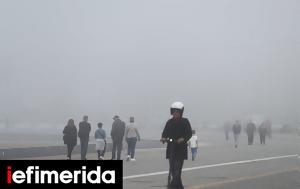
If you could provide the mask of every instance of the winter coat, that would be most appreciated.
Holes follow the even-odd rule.
[[[111,135],[112,140],[116,142],[116,141],[119,142],[123,141],[123,139],[125,131],[125,123],[119,119],[117,119],[113,122],[112,126]]]
[[[63,131],[64,137],[63,135],[64,144],[67,144],[74,145],[74,147],[77,143],[77,129],[75,125],[69,125],[65,126],[65,127]]]
[[[248,135],[253,134],[256,130],[255,124],[253,123],[248,123],[247,126],[246,131]]]
[[[192,135],[192,131],[191,126],[187,118],[181,118],[177,120],[176,120],[172,118],[168,120],[166,124],[162,134],[162,138],[172,139],[172,142],[168,142],[167,147],[166,154],[166,158],[168,159],[172,157],[172,158],[181,159],[187,159],[188,155],[187,149],[188,145],[187,143],[191,137]],[[177,144],[176,140],[183,137],[184,141],[182,143],[178,144]]]
[[[87,140],[89,139],[89,134],[91,130],[91,127],[89,123],[84,121],[82,121],[81,123],[80,121],[79,127],[78,136],[80,139]]]
[[[241,132],[241,125],[239,124],[234,124],[232,129],[234,134],[240,134]]]
[[[259,130],[259,134],[262,135],[266,135],[267,133],[267,128],[263,123],[261,126],[260,124]]]

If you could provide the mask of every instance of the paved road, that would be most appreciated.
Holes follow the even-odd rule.
[[[196,161],[187,160],[184,164],[184,171],[182,177],[186,189],[210,188],[213,189],[271,189],[300,189],[300,159],[298,155],[300,152],[300,136],[294,135],[285,135],[275,134],[271,140],[267,140],[267,145],[259,145],[257,135],[253,146],[248,146],[246,136],[242,135],[239,147],[234,149],[233,140],[225,141],[223,133],[213,132],[198,133],[201,145],[198,157]],[[137,162],[128,162],[124,161],[123,169],[124,177],[124,189],[159,188],[166,188],[166,182],[168,170],[168,162],[165,158],[165,146],[155,144],[154,148],[138,149],[136,153]],[[64,155],[54,156],[30,158],[31,159],[65,159]],[[88,159],[96,159],[96,153],[88,153]],[[111,158],[111,154],[109,151],[106,155],[107,160]],[[79,159],[79,155],[77,154],[72,158]],[[124,149],[123,154],[124,159],[126,155]]]
[[[274,135],[271,141],[267,141],[267,144],[263,146],[258,144],[257,137],[254,145],[250,146],[246,145],[246,136],[242,136],[240,145],[236,150],[233,146],[233,141],[225,142],[221,133],[210,134],[211,138],[204,136],[206,145],[199,149],[199,158],[195,161],[187,160],[184,165],[183,180],[186,189],[207,188],[235,189],[239,188],[264,189],[284,188],[291,189],[300,189],[300,160],[298,156],[300,149],[300,137],[295,135],[294,136],[282,135]],[[168,166],[168,162],[164,158],[164,149],[151,149],[137,152],[138,161],[134,162],[124,162],[124,188],[132,189],[145,188],[166,188],[166,182]]]

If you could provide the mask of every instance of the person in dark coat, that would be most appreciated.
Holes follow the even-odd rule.
[[[237,119],[232,128],[232,129],[234,137],[235,147],[236,148],[238,147],[239,141],[239,136],[241,132],[241,125],[239,121]]]
[[[86,156],[88,148],[89,138],[89,136],[91,129],[90,123],[88,123],[88,116],[85,116],[84,115],[82,123],[81,121],[79,125],[78,137],[80,138],[81,150],[81,160],[86,160]]]
[[[252,145],[254,140],[254,132],[256,131],[256,127],[254,123],[251,121],[247,124],[246,130],[248,137],[248,145]]]
[[[259,130],[260,139],[260,143],[263,144],[265,144],[265,139],[267,132],[267,127],[264,122],[260,125],[260,126],[258,130]]]
[[[122,145],[125,132],[125,124],[117,115],[113,117],[114,121],[112,125],[111,133],[112,143],[113,141],[112,154],[112,159],[115,160],[116,158],[116,150],[117,152],[117,160],[119,160],[121,159]]]
[[[168,180],[168,188],[175,188],[182,189],[184,188],[182,183],[181,176],[182,169],[184,160],[186,160],[188,155],[187,143],[192,135],[192,131],[191,126],[187,118],[182,117],[184,108],[184,105],[180,102],[176,102],[171,105],[171,112],[172,118],[168,120],[162,133],[162,137],[160,141],[163,143],[167,142],[166,159],[169,159],[170,172]]]
[[[68,123],[64,128],[63,132],[64,136],[63,135],[64,144],[68,145],[67,146],[67,159],[70,160],[71,160],[71,155],[74,148],[77,144],[77,129],[74,123],[74,120],[72,119],[71,118],[68,122]]]

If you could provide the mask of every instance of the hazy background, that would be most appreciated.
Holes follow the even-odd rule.
[[[169,115],[169,107],[172,102],[178,100],[184,102],[186,116],[191,120],[192,126],[207,125],[220,125],[227,120],[256,118],[260,119],[271,118],[274,124],[295,123],[300,122],[300,0],[253,0],[249,1],[231,0],[183,1],[175,0],[95,1],[56,1],[8,1],[0,0],[0,124],[3,132],[10,130],[43,131],[42,127],[59,134],[69,118],[74,118],[77,126],[83,115],[89,115],[93,129],[98,121],[102,121],[109,132],[113,115],[118,114],[126,123],[131,115],[135,116],[144,137],[151,132],[160,133]]]

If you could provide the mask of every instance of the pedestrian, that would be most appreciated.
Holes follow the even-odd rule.
[[[198,144],[198,140],[195,130],[192,130],[192,136],[189,141],[189,145],[191,150],[192,157],[192,161],[194,161],[197,155]]]
[[[117,116],[117,115],[113,117],[114,123],[113,121],[111,132],[111,136],[113,145],[112,150],[112,160],[116,160],[114,159],[120,160],[121,158],[122,146],[125,130],[125,123],[121,120],[119,116]],[[116,155],[116,151],[117,153],[117,158]]]
[[[247,125],[246,130],[248,137],[248,145],[252,145],[254,140],[254,132],[256,131],[256,127],[254,123],[250,120],[250,121]]]
[[[131,160],[132,161],[136,161],[135,156],[135,149],[137,141],[140,141],[140,135],[136,126],[134,123],[134,117],[130,117],[130,123],[127,127],[126,129],[125,136],[128,146],[127,159],[127,161]]]
[[[260,143],[264,145],[265,143],[265,137],[267,133],[267,127],[264,122],[259,126]]]
[[[74,123],[74,120],[72,119],[70,119],[67,124],[64,128],[63,132],[64,136],[63,135],[64,144],[68,145],[67,146],[67,159],[70,160],[71,160],[71,158],[72,152],[74,148],[77,144],[77,129]]]
[[[234,136],[235,149],[236,147],[237,149],[239,142],[239,136],[241,132],[241,125],[239,121],[237,120],[236,120],[232,128]]]
[[[181,176],[184,160],[186,160],[188,155],[187,150],[187,143],[192,135],[192,131],[191,126],[188,119],[183,117],[184,105],[180,102],[174,102],[170,107],[172,118],[168,120],[166,124],[162,133],[162,136],[160,140],[163,143],[167,142],[166,157],[169,161],[169,168],[168,187],[173,188],[184,189],[182,182]]]
[[[89,136],[91,129],[90,123],[88,123],[88,116],[84,116],[83,119],[83,121],[79,123],[79,127],[78,136],[80,138],[81,150],[81,160],[86,160],[86,155],[87,153],[89,140]]]
[[[102,122],[98,123],[98,128],[95,132],[95,135],[94,136],[96,140],[96,149],[98,156],[98,160],[103,160],[104,158],[105,151],[106,147],[106,133],[104,129],[102,128],[103,124],[101,123]]]

